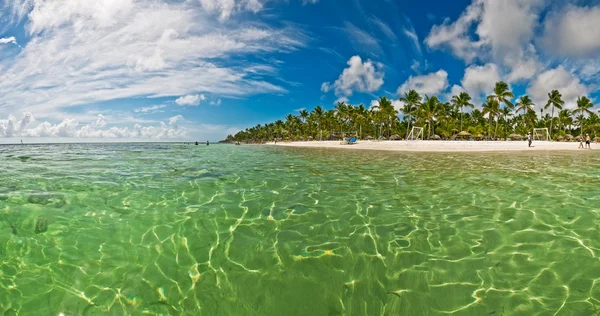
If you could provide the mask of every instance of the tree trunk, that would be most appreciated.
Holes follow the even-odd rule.
[[[488,140],[491,140],[491,131],[492,117],[490,112],[489,117],[490,115],[489,119],[488,130]]]
[[[428,120],[428,126],[429,124],[428,129],[428,141],[431,137],[431,120]]]
[[[458,132],[462,132],[463,130],[463,109],[461,105],[460,110],[460,131]]]
[[[408,122],[406,137],[405,139],[408,139],[410,132],[410,126],[411,122],[410,118],[407,120]]]
[[[550,133],[549,131],[550,136],[550,140],[552,140],[552,134],[553,128],[552,130],[553,122],[554,104],[552,107],[552,111],[550,123]]]
[[[499,119],[496,120],[496,126],[495,128],[494,139],[498,138],[497,137],[497,133],[499,121]]]

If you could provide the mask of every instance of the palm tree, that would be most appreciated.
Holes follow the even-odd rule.
[[[354,121],[355,125],[358,124],[359,128],[359,134],[361,139],[363,139],[362,126],[363,122],[368,118],[368,112],[362,103],[357,107],[353,107],[351,112],[352,120]]]
[[[303,130],[306,128],[306,124],[307,120],[309,117],[309,112],[305,109],[301,109],[299,113],[299,116],[302,121],[302,128],[301,133],[305,134],[307,130]],[[305,135],[301,136],[304,137]]]
[[[572,125],[573,120],[572,119],[572,115],[571,111],[567,109],[564,109],[559,112],[558,118],[558,122],[560,126],[560,131],[564,131],[566,126],[568,126]]]
[[[319,105],[312,110],[311,115],[313,118],[313,120],[317,122],[319,131],[319,139],[321,142],[322,138],[322,129],[321,131],[322,126],[321,124],[324,117],[325,112],[323,108]]]
[[[523,111],[523,115],[519,115],[524,125],[525,114],[530,111],[534,111],[534,107],[535,105],[528,95],[523,95],[525,96],[521,96],[515,105],[516,108],[515,113],[517,113],[521,111]]]
[[[417,111],[419,105],[422,100],[422,98],[417,91],[411,89],[406,93],[404,97],[399,98],[399,100],[405,103],[405,104],[402,110],[404,114],[404,119],[407,120],[408,125],[407,128],[407,135],[406,137],[407,139],[410,132],[411,121],[414,117],[415,111]]]
[[[488,114],[489,119],[488,130],[488,140],[491,139],[491,127],[493,120],[493,118],[499,114],[500,112],[500,106],[498,102],[494,99],[492,98],[488,98],[486,104],[483,105],[483,109],[482,113],[483,115]],[[497,134],[494,134],[494,139],[496,135]]]
[[[342,128],[342,124],[346,123],[346,121],[349,115],[349,106],[347,105],[343,102],[338,102],[335,107],[336,113],[337,116],[340,122],[339,126],[340,134],[344,133],[343,132]]]
[[[512,111],[509,107],[503,107],[500,112],[500,113],[503,117],[504,121],[504,128],[505,126],[504,134],[505,138],[507,135],[507,125],[508,121],[507,117],[511,116],[513,112]]]
[[[498,82],[497,82],[494,88],[494,94],[491,95],[486,98],[496,101],[499,105],[503,103],[512,109],[514,108],[514,106],[510,100],[510,99],[514,98],[514,94],[510,91],[508,84],[502,81]]]
[[[425,95],[425,99],[423,103],[421,103],[419,110],[419,116],[426,120],[428,124],[428,140],[431,136],[433,122],[436,118],[442,108],[444,104],[440,102],[436,96],[428,97],[430,96]]]
[[[517,113],[522,110],[524,115],[527,111],[532,110],[535,105],[528,95],[525,95],[520,97],[518,101],[515,105],[518,108],[514,111]]]
[[[590,109],[594,106],[591,101],[590,99],[589,99],[585,96],[581,97],[579,97],[577,101],[577,107],[574,111],[573,109],[573,114],[575,115],[579,113],[582,117],[586,114],[590,114],[592,113]],[[583,119],[580,119],[580,134],[582,138],[583,136]]]
[[[288,134],[290,134],[294,131],[295,120],[295,116],[291,114],[289,114],[286,116],[286,120],[285,124]],[[292,135],[288,135],[290,136]]]
[[[547,103],[544,107],[544,109],[548,109],[548,107],[552,106],[551,118],[550,123],[550,137],[552,140],[553,125],[554,113],[554,109],[555,107],[562,111],[562,105],[564,105],[564,101],[562,100],[562,96],[559,92],[558,90],[552,90],[548,95],[549,99]]]
[[[596,138],[596,132],[598,128],[600,125],[600,117],[595,113],[590,113],[587,121],[588,127],[589,125],[592,130],[593,136],[593,138]]]
[[[391,136],[391,126],[394,120],[397,120],[397,111],[393,106],[391,101],[387,99],[387,97],[383,96],[385,97],[380,97],[379,102],[379,103],[375,108],[379,110],[381,116],[382,122],[386,122],[389,123],[388,128],[388,137]]]
[[[452,103],[455,107],[460,109],[460,130],[462,133],[463,129],[462,125],[463,121],[463,107],[467,107],[474,108],[474,105],[470,103],[471,99],[470,95],[466,92],[462,92],[458,95],[453,96],[451,101]]]

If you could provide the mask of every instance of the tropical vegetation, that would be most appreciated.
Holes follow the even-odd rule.
[[[595,106],[587,96],[581,96],[577,101],[577,107],[571,110],[565,108],[565,103],[559,91],[554,89],[548,93],[548,101],[544,104],[540,104],[540,116],[535,111],[536,105],[529,96],[525,95],[518,98],[514,104],[511,100],[515,98],[506,82],[497,82],[492,92],[481,106],[476,107],[472,104],[473,98],[465,91],[451,97],[449,102],[443,102],[438,96],[422,95],[412,89],[399,98],[399,106],[386,97],[380,97],[376,104],[368,108],[364,104],[354,105],[339,101],[331,110],[318,105],[310,111],[303,109],[294,114],[287,115],[285,119],[262,125],[258,125],[228,136],[227,141],[234,142],[264,142],[276,140],[338,140],[352,135],[360,139],[391,139],[398,140],[408,138],[412,127],[423,127],[425,139],[452,139],[466,135],[474,139],[500,140],[523,137],[535,128],[548,128],[553,140],[573,139],[577,135],[588,133],[593,137],[600,136],[600,117],[591,109]]]

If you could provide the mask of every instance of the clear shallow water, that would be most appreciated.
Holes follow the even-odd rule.
[[[594,152],[482,154],[414,154],[336,151],[223,145],[197,146],[175,144],[0,146],[0,311],[7,315],[110,315],[137,314],[182,315],[593,315],[600,306],[600,196],[600,156]]]

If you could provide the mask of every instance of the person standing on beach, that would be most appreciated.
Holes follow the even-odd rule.
[[[587,149],[591,149],[591,143],[590,145],[591,140],[589,134],[586,134],[585,145],[585,146]]]
[[[584,148],[583,139],[583,135],[580,135],[579,138],[579,144],[578,149],[580,148]]]
[[[528,133],[527,135],[528,147],[531,147],[532,143],[532,140],[531,133]]]

